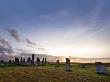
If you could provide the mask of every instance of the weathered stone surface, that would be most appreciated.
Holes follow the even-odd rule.
[[[96,73],[101,74],[108,74],[106,67],[100,62],[95,62],[96,66]]]
[[[68,58],[66,58],[66,71],[72,71],[70,63],[70,59]]]

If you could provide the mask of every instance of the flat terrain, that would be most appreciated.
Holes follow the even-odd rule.
[[[110,76],[100,75],[96,74],[95,71],[95,66],[89,66],[85,68],[81,68],[76,65],[74,65],[73,64],[72,69],[74,71],[70,72],[65,71],[65,66],[63,65],[59,65],[61,66],[57,67],[54,65],[49,65],[45,66],[41,66],[37,67],[33,66],[23,66],[25,67],[19,66],[12,66],[0,67],[0,82],[110,82]],[[110,75],[110,67],[107,67],[107,69]]]

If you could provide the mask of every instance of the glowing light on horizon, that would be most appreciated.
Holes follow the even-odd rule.
[[[48,49],[48,53],[55,56],[64,56],[65,58],[70,56],[71,58],[71,56],[74,57],[82,57],[91,58],[91,57],[95,58],[95,55],[104,53],[104,49],[100,47],[95,47],[91,46],[93,47],[89,46],[78,46],[80,47],[67,48],[61,47],[63,48],[59,47],[61,48],[56,48],[52,49],[54,48]]]

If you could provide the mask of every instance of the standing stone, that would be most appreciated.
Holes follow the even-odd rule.
[[[24,65],[22,66],[26,65],[25,58],[23,59],[21,56],[20,65]]]
[[[47,62],[47,61],[46,57],[45,60],[45,66]]]
[[[59,60],[56,61],[56,66],[59,67]]]
[[[0,67],[1,67],[5,66],[4,61],[5,60],[0,60]]]
[[[22,65],[26,65],[25,57],[22,61]]]
[[[44,64],[44,59],[43,57],[42,64],[43,66]]]
[[[30,65],[28,66],[32,65],[31,59],[30,56],[27,60],[26,65]]]
[[[12,64],[15,64],[15,60],[12,60]]]
[[[11,59],[10,61],[9,59],[9,63],[12,63]]]
[[[15,57],[15,64],[18,65],[19,65],[19,58]]]
[[[22,58],[22,56],[20,62],[24,61],[22,59]]]
[[[9,60],[8,64],[12,64],[12,62],[13,61]]]
[[[32,64],[34,64],[34,54],[32,54]]]
[[[40,64],[40,60],[37,56],[37,58],[36,62],[38,67]]]
[[[25,62],[25,58],[24,57],[23,62]]]
[[[66,58],[66,71],[73,71],[71,70],[70,59],[68,58]]]
[[[107,71],[106,67],[100,62],[95,62],[96,66],[96,73],[101,74],[108,74]]]
[[[77,65],[81,68],[85,68],[88,67],[84,64],[81,64],[81,63]]]

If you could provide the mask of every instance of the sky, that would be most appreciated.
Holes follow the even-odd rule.
[[[76,57],[97,58],[106,57],[110,57],[110,0],[0,0],[0,53],[11,54],[17,55],[22,52],[27,52],[35,53],[48,54],[56,56],[63,56],[67,57],[69,56]]]

